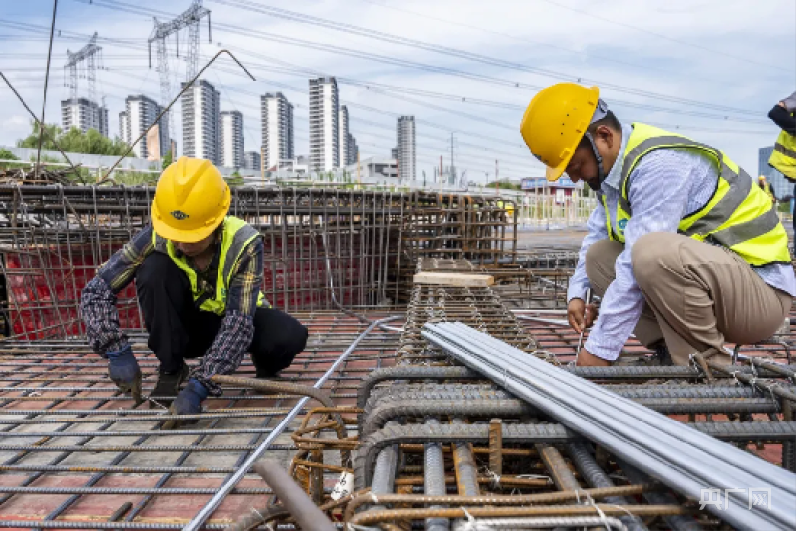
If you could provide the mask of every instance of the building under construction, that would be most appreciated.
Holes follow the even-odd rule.
[[[307,347],[276,380],[256,380],[250,360],[222,381],[224,395],[207,401],[199,421],[166,431],[164,425],[180,418],[119,393],[107,375],[106,361],[88,348],[78,306],[81,290],[102,264],[148,222],[154,189],[142,187],[39,185],[0,185],[0,247],[5,338],[0,344],[2,418],[0,528],[138,530],[350,529],[355,530],[627,530],[796,530],[795,321],[792,317],[782,332],[753,346],[733,347],[725,365],[697,358],[690,367],[666,366],[632,338],[614,367],[573,367],[579,336],[565,322],[565,288],[576,261],[576,248],[546,246],[518,247],[516,211],[498,198],[340,189],[234,188],[230,212],[262,232],[265,253],[264,294],[270,302],[300,319],[311,331]],[[144,373],[144,394],[155,385],[157,360],[149,350],[133,286],[118,298],[121,327],[127,330]]]

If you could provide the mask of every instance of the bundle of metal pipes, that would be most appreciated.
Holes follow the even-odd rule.
[[[671,488],[697,501],[703,499],[708,488],[755,488],[769,494],[770,506],[752,506],[752,497],[747,493],[730,493],[727,504],[717,514],[735,527],[746,530],[796,530],[795,509],[796,498],[795,475],[655,412],[638,403],[558,368],[533,358],[509,345],[460,323],[427,324],[423,335],[457,360],[491,379],[551,418],[595,442],[630,464],[649,473]],[[749,410],[763,412],[750,406]]]

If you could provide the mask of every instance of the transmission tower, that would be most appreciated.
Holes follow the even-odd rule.
[[[198,67],[200,24],[201,18],[208,16],[209,42],[211,42],[211,24],[210,11],[202,6],[202,0],[192,0],[192,5],[180,15],[171,21],[161,23],[154,16],[154,27],[148,42],[150,58],[150,66],[152,66],[152,44],[156,43],[157,55],[157,69],[160,76],[161,98],[163,107],[168,105],[172,95],[169,70],[167,44],[167,38],[175,33],[176,41],[176,56],[180,58],[179,49],[179,32],[187,28],[189,32],[186,56],[186,70],[185,81],[189,81],[196,75]],[[172,123],[170,110],[169,115],[169,122]]]
[[[88,78],[88,99],[96,103],[96,71],[101,58],[101,52],[102,48],[96,44],[98,35],[96,31],[91,38],[88,44],[75,53],[67,50],[68,60],[65,66],[65,71],[68,71],[68,80],[66,85],[70,88],[70,97],[75,100],[78,96],[78,78]]]

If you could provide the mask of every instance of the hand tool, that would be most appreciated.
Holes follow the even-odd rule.
[[[591,303],[593,296],[593,290],[589,287],[586,292],[585,304],[586,303],[584,315],[584,325],[579,338],[576,354],[578,358],[579,357],[582,347],[585,332],[588,327],[587,322],[589,311],[589,307]]]

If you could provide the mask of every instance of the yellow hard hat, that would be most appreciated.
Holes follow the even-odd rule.
[[[210,160],[193,158],[182,156],[164,170],[157,185],[151,212],[152,223],[156,233],[163,238],[184,243],[196,243],[208,237],[221,223],[229,209],[231,196],[229,187],[218,170]]]
[[[550,181],[556,181],[563,173],[587,130],[599,102],[599,89],[595,87],[587,88],[574,83],[560,83],[542,90],[533,97],[523,117],[520,128],[523,139],[534,156],[547,166],[546,178]]]

